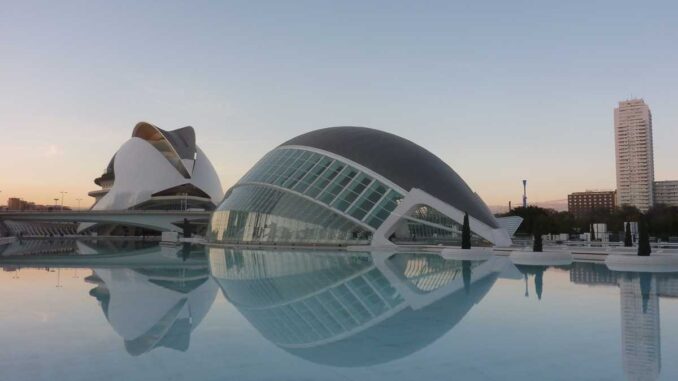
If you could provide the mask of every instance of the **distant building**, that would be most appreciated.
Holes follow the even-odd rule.
[[[51,210],[55,208],[62,210],[70,210],[72,209],[66,206],[46,205],[41,205],[34,202],[27,201],[20,198],[13,197],[8,199],[8,204],[6,209],[10,211],[42,211]]]
[[[647,211],[654,203],[653,187],[654,177],[654,170],[652,124],[652,116],[649,108],[642,99],[634,99],[619,102],[619,107],[614,109],[615,149],[616,160],[617,204],[634,206],[643,211]]]
[[[663,204],[671,206],[678,206],[678,180],[671,181],[654,181],[654,204]]]
[[[568,195],[568,211],[578,217],[584,216],[595,209],[604,209],[611,210],[616,207],[616,191],[586,191],[584,192],[576,192]]]
[[[9,198],[8,200],[7,209],[10,210],[21,210],[22,208],[22,200],[19,198]]]

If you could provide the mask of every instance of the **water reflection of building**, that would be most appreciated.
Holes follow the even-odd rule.
[[[168,262],[168,258],[161,258],[164,265],[135,268],[98,268],[85,280],[96,285],[89,293],[98,300],[106,318],[113,328],[123,339],[127,352],[136,356],[160,347],[164,347],[186,352],[189,346],[191,332],[198,326],[209,310],[216,296],[217,287],[209,276],[208,266],[203,254],[197,258],[191,257],[197,253],[187,253],[180,251],[172,254],[174,263]],[[156,255],[167,257],[167,252],[159,248]]]
[[[338,366],[363,366],[381,363],[404,357],[429,345],[454,327],[489,290],[497,278],[499,257],[486,262],[466,262],[446,260],[436,255],[415,255],[400,253],[392,256],[357,253],[266,251],[211,248],[209,255],[211,271],[226,297],[264,337],[286,351],[316,363]]]
[[[622,359],[625,374],[629,380],[653,380],[658,379],[661,369],[660,314],[659,297],[678,297],[678,278],[669,274],[635,273],[612,272],[604,264],[582,263],[575,263],[570,273],[570,279],[573,283],[593,285],[618,285],[620,290],[620,306],[622,334]]]
[[[570,271],[570,281],[575,284],[598,285],[616,286],[618,283],[618,277],[619,273],[610,270],[603,264],[575,262]]]
[[[658,378],[661,367],[661,356],[659,310],[659,300],[657,294],[657,282],[650,273],[632,274],[628,273],[620,276],[619,282],[621,301],[623,366],[628,380],[654,380]]]

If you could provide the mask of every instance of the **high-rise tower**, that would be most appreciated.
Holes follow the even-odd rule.
[[[637,207],[642,211],[646,211],[653,205],[654,199],[653,191],[654,171],[652,127],[652,119],[650,109],[642,99],[633,99],[620,102],[614,113],[616,172],[618,205],[629,205]]]

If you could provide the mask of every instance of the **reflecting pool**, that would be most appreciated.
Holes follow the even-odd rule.
[[[552,379],[569,380],[673,380],[678,379],[678,364],[671,360],[678,355],[678,274],[613,272],[601,263],[575,263],[569,266],[514,266],[507,257],[496,256],[484,261],[451,261],[431,252],[354,252],[326,250],[263,250],[186,246],[168,247],[139,242],[43,241],[0,247],[0,380],[411,380],[415,379],[512,380]]]

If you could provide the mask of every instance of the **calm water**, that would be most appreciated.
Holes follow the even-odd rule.
[[[678,317],[678,275],[609,272],[604,264],[578,263],[565,267],[516,267],[504,256],[481,262],[456,261],[425,253],[355,253],[324,251],[266,251],[195,247],[167,248],[145,244],[77,243],[67,241],[0,248],[0,351],[0,380],[435,380],[444,379],[489,380],[575,379],[612,380],[678,380]]]

